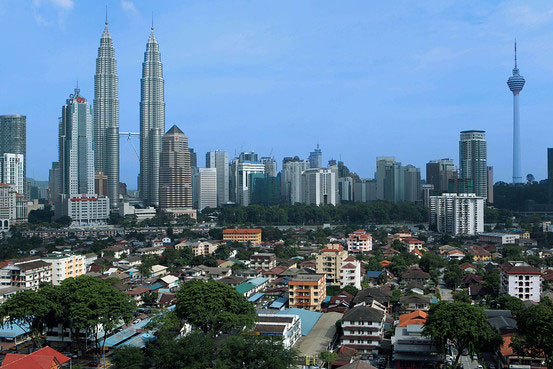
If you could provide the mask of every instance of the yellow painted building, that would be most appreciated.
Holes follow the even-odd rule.
[[[52,264],[52,282],[54,285],[58,285],[64,280],[68,278],[75,278],[86,273],[85,255],[63,254],[54,254],[43,258],[42,260],[51,264]]]

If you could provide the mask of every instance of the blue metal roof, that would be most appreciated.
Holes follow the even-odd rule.
[[[368,278],[378,278],[383,272],[383,270],[379,271],[366,271],[366,274]]]
[[[280,309],[287,303],[288,299],[287,297],[280,297],[275,300],[269,305],[269,308],[276,309]]]
[[[255,302],[262,298],[265,294],[263,293],[257,293],[255,294],[248,299],[248,301],[253,302]]]
[[[158,282],[151,285],[146,285],[143,287],[149,288],[151,290],[155,290],[166,287],[165,286],[165,285],[159,282]]]
[[[248,280],[247,281],[247,282],[252,284],[256,286],[256,287],[261,285],[267,282],[268,280],[268,278],[260,277],[254,277],[256,278],[252,278]]]
[[[119,347],[126,346],[131,346],[140,348],[144,348],[145,347],[147,342],[153,341],[156,339],[155,335],[151,332],[147,332],[142,334],[137,335],[126,341],[120,344]]]
[[[301,322],[301,332],[303,336],[307,336],[322,315],[322,313],[302,309],[294,308],[285,309],[276,313],[278,314],[299,315]]]
[[[121,344],[137,334],[139,329],[143,329],[143,327],[147,325],[151,319],[147,318],[137,323],[132,325],[121,331],[108,337],[105,342],[105,346],[110,347],[114,347]]]
[[[0,325],[0,338],[14,338],[25,334],[29,332],[30,330],[27,324],[21,323],[20,325],[16,325],[16,324],[11,325],[7,323],[3,325]]]
[[[331,296],[327,296],[323,301],[323,303],[329,303],[331,299]]]

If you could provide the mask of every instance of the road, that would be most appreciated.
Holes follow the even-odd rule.
[[[477,369],[479,364],[478,363],[477,361],[473,360],[468,356],[464,355],[462,355],[460,359],[460,363],[462,368],[465,369]]]
[[[452,290],[446,287],[443,279],[443,275],[440,275],[439,280],[439,285],[438,285],[441,297],[442,300],[447,301],[453,301],[452,294]]]

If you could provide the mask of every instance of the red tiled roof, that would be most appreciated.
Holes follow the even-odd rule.
[[[343,264],[342,268],[351,269],[355,269],[356,267],[355,265],[351,263],[348,263],[344,265]]]
[[[426,319],[428,315],[427,313],[421,310],[420,310],[413,311],[415,312],[400,315],[399,320],[399,327],[405,327],[408,325],[424,325],[426,321]]]
[[[356,261],[355,257],[351,256],[349,256],[345,259],[343,260],[345,261]]]
[[[325,248],[320,251],[322,252],[339,252],[344,250],[344,247],[340,245],[336,248]]]
[[[19,354],[7,354],[4,359],[0,368],[11,369],[49,369],[58,365],[62,365],[70,361],[71,359],[48,346],[27,355]]]
[[[417,244],[421,244],[424,242],[415,238],[409,237],[405,237],[407,238],[402,238],[402,241],[410,244],[413,243]]]

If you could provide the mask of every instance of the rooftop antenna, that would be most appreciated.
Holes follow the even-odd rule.
[[[106,3],[105,18],[105,24],[107,27],[108,23],[108,8]]]
[[[152,14],[151,27],[152,32],[154,29],[154,14],[152,10]]]
[[[517,69],[517,44],[516,39],[515,37],[514,46],[514,55],[515,65],[515,69]]]

